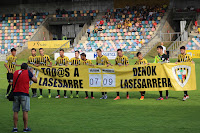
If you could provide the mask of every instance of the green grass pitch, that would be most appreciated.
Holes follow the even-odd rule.
[[[47,90],[44,90],[44,99],[31,98],[31,110],[29,113],[29,127],[33,130],[32,133],[66,133],[64,132],[72,133],[76,132],[77,133],[142,133],[146,132],[153,133],[175,133],[179,132],[184,133],[196,133],[200,131],[200,65],[200,60],[195,58],[196,68],[197,90],[193,91],[189,91],[190,98],[186,101],[182,101],[183,96],[183,92],[179,92],[169,91],[169,100],[157,101],[156,100],[159,96],[159,92],[146,92],[144,101],[139,100],[140,96],[140,92],[131,92],[129,101],[126,98],[125,93],[120,93],[121,99],[116,101],[112,100],[116,97],[116,93],[108,93],[108,100],[100,100],[101,93],[94,93],[95,99],[84,99],[85,95],[85,92],[80,92],[80,98],[69,99],[63,99],[63,93],[61,90],[61,99],[54,99],[57,93],[56,90],[52,90],[52,99],[47,99]],[[6,71],[4,67],[4,62],[0,62],[0,133],[10,133],[13,127],[13,122],[12,118],[13,114],[12,109],[12,102],[9,102],[5,97],[6,89],[8,84],[6,78]],[[21,133],[23,129],[23,125],[22,112],[19,112],[19,118],[18,129]],[[18,60],[19,65],[26,60]],[[130,64],[134,64],[135,60],[130,60]],[[149,62],[153,62],[153,59],[148,59]],[[170,61],[175,63],[175,58]],[[69,91],[67,93],[69,97]],[[30,89],[30,94],[32,93]]]

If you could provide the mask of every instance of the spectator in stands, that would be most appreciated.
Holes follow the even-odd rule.
[[[132,32],[133,30],[133,26],[131,26],[130,28],[129,26],[129,31]]]
[[[139,23],[138,20],[135,24],[136,27],[139,28]]]
[[[90,35],[90,29],[88,27],[87,32],[89,38]]]
[[[61,14],[66,14],[66,10],[64,9],[62,9]]]
[[[102,19],[100,22],[100,26],[103,26],[104,22]]]
[[[14,123],[14,127],[12,131],[13,132],[18,132],[17,126],[18,120],[18,113],[20,110],[20,105],[22,106],[23,116],[24,125],[24,129],[23,132],[27,132],[32,130],[31,129],[27,127],[28,123],[28,111],[30,111],[30,105],[29,88],[29,81],[31,80],[35,83],[37,83],[37,79],[34,75],[33,77],[33,70],[32,72],[28,70],[28,65],[25,63],[24,62],[21,66],[21,69],[16,71],[15,72],[13,76],[13,80],[14,88],[13,92],[14,96],[13,107],[14,114],[13,117]]]
[[[155,22],[154,20],[153,27],[156,29],[157,24],[156,21]]]
[[[135,26],[134,25],[133,31],[137,32],[135,31],[137,31],[137,27]]]
[[[121,29],[122,26],[121,23],[118,23],[117,26],[118,29]]]
[[[100,22],[101,21],[97,20],[96,25],[99,26]]]
[[[59,15],[60,13],[60,8],[57,8],[56,10],[56,14]]]
[[[200,33],[200,26],[198,26],[198,33]]]
[[[123,19],[120,20],[121,25],[123,25]]]
[[[195,24],[195,32],[197,32],[198,25],[198,21],[196,19]]]
[[[128,20],[128,24],[127,25],[128,27],[132,27],[132,22],[131,24],[130,20]]]
[[[98,26],[95,26],[94,31],[94,33],[97,33],[98,31]]]

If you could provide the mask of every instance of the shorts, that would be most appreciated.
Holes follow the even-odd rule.
[[[20,104],[22,107],[22,111],[25,112],[23,111],[27,112],[30,111],[30,97],[29,96],[25,96],[21,95],[23,96],[14,96],[13,107],[13,111],[15,112],[19,112],[20,110]]]
[[[7,78],[8,82],[13,82],[13,73],[7,73]]]

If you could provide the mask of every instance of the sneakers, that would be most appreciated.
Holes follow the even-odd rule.
[[[144,100],[144,96],[141,96],[140,100]]]
[[[160,97],[156,100],[163,100],[163,97]]]
[[[43,97],[41,94],[38,98],[38,99],[42,99]]]
[[[69,97],[65,96],[63,97],[66,99]]]
[[[168,99],[168,96],[166,96],[166,99]]]
[[[104,94],[103,96],[99,99],[104,99]]]
[[[48,96],[48,98],[51,98],[51,93],[49,93]]]
[[[70,95],[70,98],[73,98],[73,95]]]
[[[6,93],[5,98],[7,98],[9,94],[7,94]]]
[[[18,132],[18,129],[17,128],[13,128],[12,132]]]
[[[95,99],[95,97],[91,97],[91,99]]]
[[[88,99],[88,97],[85,97],[85,99]]]
[[[189,99],[189,96],[187,95],[188,96],[184,96],[183,101],[187,101],[185,100]]]
[[[55,97],[56,99],[60,98],[60,95],[58,95]]]
[[[33,131],[29,128],[27,128],[22,131],[25,132]]]
[[[187,101],[185,100],[187,99],[184,95],[183,100],[183,101]]]
[[[113,100],[119,100],[120,98],[120,96],[118,96]]]
[[[105,94],[104,99],[105,99],[109,98],[107,96],[107,94]]]
[[[77,93],[76,98],[79,98],[79,95]]]
[[[130,95],[127,95],[127,99],[130,99],[129,96]]]
[[[32,97],[32,98],[36,98],[37,96],[37,94],[33,94]]]

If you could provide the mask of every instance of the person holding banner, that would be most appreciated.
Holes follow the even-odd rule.
[[[155,57],[154,63],[169,63],[169,60],[168,55],[164,54],[163,51],[163,47],[161,46],[157,46],[157,49],[158,55],[156,56]],[[160,95],[160,97],[156,100],[164,100],[162,95],[162,91],[159,91]],[[168,95],[168,90],[166,90],[166,99],[168,99],[169,93]]]
[[[86,56],[86,54],[85,53],[81,53],[81,58],[82,62],[81,60],[81,65],[90,65],[91,66],[92,65],[92,61],[87,59]],[[85,99],[88,99],[88,91],[85,91],[86,96]],[[91,98],[94,99],[95,99],[93,95],[93,92],[91,92]]]
[[[139,58],[138,59],[135,63],[135,65],[146,65],[148,63],[146,59],[142,57],[144,56],[141,54],[143,53],[139,52],[135,55]],[[141,91],[140,94],[141,92],[141,96],[140,100],[144,100],[145,91]]]
[[[32,48],[31,51],[31,56],[28,57],[28,63],[26,64],[35,65],[37,64],[37,62],[36,49],[34,48]],[[32,93],[33,93],[32,97],[34,98],[37,97],[37,88],[32,88]],[[34,68],[33,72],[34,76],[36,74],[36,70]],[[30,81],[30,85],[34,82]],[[31,67],[31,69],[32,69],[32,68]]]
[[[183,47],[180,47],[180,53],[182,53],[178,55],[178,59],[176,63],[177,65],[177,62],[190,62],[194,63],[194,61],[192,59],[191,55],[187,54],[186,55],[185,46],[181,46]],[[189,99],[189,96],[187,92],[188,91],[184,91],[184,94],[183,101],[187,101],[185,100]]]
[[[96,51],[97,52],[96,65],[107,65],[107,68],[110,64],[111,65],[110,61],[109,61],[107,56],[102,55],[102,50],[98,48]],[[102,97],[99,99],[107,99],[107,92],[102,92]]]
[[[44,54],[44,49],[42,48],[39,49],[40,56],[38,56],[38,63],[36,64],[40,64],[37,66],[50,66],[51,68],[52,64],[52,63],[49,56]],[[40,89],[40,96],[38,97],[39,99],[43,98],[42,91],[42,89]],[[51,98],[51,91],[52,90],[48,89],[49,92],[48,97],[49,98]]]
[[[60,57],[57,58],[54,66],[58,65],[61,66],[67,66],[69,61],[69,58],[66,56],[64,56],[64,49],[60,49],[59,54],[60,52]],[[60,98],[60,90],[57,90],[58,95],[54,98]],[[66,94],[67,92],[68,91],[64,90],[64,98],[68,98]]]
[[[79,58],[80,52],[79,51],[75,51],[75,57],[70,59],[69,63],[70,65],[74,65],[77,66],[81,64],[81,59]],[[79,98],[79,94],[78,96],[79,91],[76,91],[76,98]],[[70,90],[71,94],[70,98],[73,98],[72,91],[71,92]]]
[[[123,49],[117,49],[117,56],[115,60],[115,65],[122,66],[128,66],[129,65],[129,61],[127,56],[123,55],[122,50]],[[117,92],[117,97],[113,100],[117,100],[120,99],[119,92]],[[126,96],[128,100],[129,98],[129,94],[127,91],[127,95]]]

